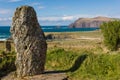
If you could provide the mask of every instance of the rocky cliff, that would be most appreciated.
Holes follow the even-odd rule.
[[[68,26],[71,28],[85,28],[88,27],[86,28],[93,27],[99,27],[103,22],[107,22],[113,20],[112,18],[104,17],[96,17],[94,18],[80,18],[73,23]]]

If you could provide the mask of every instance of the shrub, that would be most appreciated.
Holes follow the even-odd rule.
[[[102,31],[104,37],[104,41],[105,45],[109,48],[108,49],[112,51],[117,50],[120,44],[120,21],[111,21],[107,23],[103,23],[100,27]]]

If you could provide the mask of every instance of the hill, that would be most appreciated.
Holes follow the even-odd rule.
[[[104,22],[106,22],[114,20],[118,20],[120,19],[112,18],[104,17],[98,16],[100,17],[90,18],[80,18],[68,26],[71,28],[85,28],[88,27],[86,28],[93,27],[98,27]]]

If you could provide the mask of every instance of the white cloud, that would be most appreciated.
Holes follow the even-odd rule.
[[[42,3],[35,2],[30,4],[33,6],[40,5]]]
[[[54,23],[54,25],[59,23],[59,24],[63,25],[66,24],[67,25],[73,22],[79,18],[91,18],[99,16],[103,16],[115,18],[113,17],[118,18],[120,18],[120,16],[119,15],[115,16],[116,15],[111,16],[99,14],[93,15],[84,15],[80,14],[82,15],[70,15],[56,16],[49,16],[45,17],[47,16],[42,16],[38,17],[38,19],[40,22],[40,24],[47,25],[45,24],[49,25],[53,25]],[[11,24],[9,23],[13,20],[12,19],[11,17],[5,18],[7,17],[2,17],[0,18],[0,22],[3,22],[1,23],[0,24],[1,25],[6,25],[8,23],[9,26]]]
[[[120,15],[116,15],[116,16],[113,17],[115,18],[120,18]]]
[[[66,20],[64,21],[68,20],[72,20],[76,17],[72,16],[65,16],[61,18],[63,19],[61,20]]]
[[[38,9],[42,9],[46,7],[42,6],[42,4],[37,2],[35,2],[30,5],[37,7]]]
[[[78,19],[79,18],[91,18],[101,16],[115,18],[120,18],[120,14],[119,16],[112,16],[99,14],[93,15],[89,15],[85,14],[87,15],[83,14],[79,14],[81,15],[70,15],[56,16],[52,16],[46,17],[44,16],[38,17],[38,20],[43,21],[74,21]]]
[[[0,9],[0,14],[3,14],[1,15],[6,14],[7,14],[11,12],[11,10],[9,9]]]
[[[120,18],[120,13],[117,13],[109,15],[110,17],[115,18]]]
[[[8,18],[0,18],[0,21],[11,21],[13,19],[10,17]]]
[[[49,17],[38,17],[38,20],[45,21],[57,21],[61,19],[62,18],[58,17],[51,16]]]
[[[38,6],[38,9],[42,9],[46,7],[43,6]]]
[[[2,18],[0,18],[0,21],[2,21]]]
[[[70,21],[75,19],[75,17],[73,16],[51,16],[47,17],[38,17],[38,20],[43,21]]]
[[[38,20],[41,21],[73,21],[78,19],[79,18],[91,18],[99,16],[112,17],[110,16],[104,15],[66,15],[62,16],[51,16],[45,17],[47,16],[42,16],[38,17]],[[12,18],[10,17],[6,18],[0,18],[0,21],[5,21],[12,20]],[[120,16],[116,16],[118,17],[114,16],[112,16],[113,17],[112,18],[116,17],[114,18],[119,18]]]
[[[23,0],[10,0],[7,2],[18,2]]]

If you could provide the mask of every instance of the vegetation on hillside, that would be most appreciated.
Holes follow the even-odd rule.
[[[111,21],[107,23],[103,23],[101,26],[101,28],[104,38],[104,42],[105,44],[108,48],[109,49],[112,51],[117,50],[120,46],[120,21]]]

